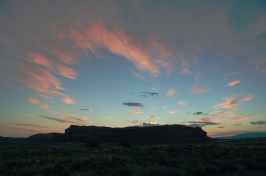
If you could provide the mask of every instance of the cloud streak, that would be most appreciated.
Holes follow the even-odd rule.
[[[242,81],[240,80],[235,80],[231,82],[226,85],[227,86],[231,87],[236,85],[240,83]]]
[[[33,104],[36,104],[41,106],[41,108],[49,108],[49,105],[47,103],[40,100],[34,97],[28,97],[28,101]]]
[[[209,113],[200,112],[197,112],[193,113],[193,115],[208,115]]]
[[[53,60],[48,58],[41,54],[36,52],[30,52],[26,55],[28,55],[30,61],[34,63],[42,66],[47,68],[55,73],[70,79],[76,79],[75,74],[76,76],[76,74],[75,70],[57,62]]]
[[[43,128],[48,128],[48,127],[37,125],[30,124],[16,123],[7,123],[11,125],[22,126],[30,127]]]
[[[254,122],[249,122],[253,125],[266,125],[266,121],[256,121]]]
[[[29,116],[36,118],[40,118],[48,120],[54,121],[65,124],[69,124],[82,125],[87,125],[87,122],[91,121],[86,117],[80,117],[78,118],[74,116],[68,115],[65,116],[64,119],[55,117],[48,116],[42,115],[33,114],[29,114]]]
[[[252,100],[255,96],[253,95],[247,95],[243,97],[235,97],[225,98],[225,101],[222,103],[220,103],[214,106],[214,108],[223,109],[236,109],[237,105],[244,102]]]
[[[165,69],[169,70],[169,64],[163,60],[156,58],[152,57],[153,55],[157,55],[162,57],[166,59],[166,58],[171,56],[170,52],[161,44],[153,38],[150,38],[149,44],[145,47],[147,50],[134,43],[130,36],[125,33],[124,30],[116,26],[110,29],[109,29],[100,21],[96,22],[88,28],[84,30],[80,31],[73,29],[71,33],[72,38],[77,46],[83,48],[88,49],[95,54],[97,49],[104,48],[117,55],[122,56],[134,64],[139,70],[150,74],[157,77],[160,73],[160,67],[167,68]]]
[[[122,105],[131,106],[145,107],[144,106],[144,105],[140,103],[132,102],[125,102],[123,103],[122,104]]]
[[[194,94],[199,94],[204,93],[210,91],[211,88],[208,86],[193,86],[191,89],[191,93]]]
[[[177,114],[178,111],[176,110],[169,110],[169,114]]]
[[[131,114],[135,114],[135,115],[143,113],[141,112],[143,111],[136,109],[132,110],[128,113]]]
[[[187,102],[185,101],[178,101],[178,105],[187,105]]]

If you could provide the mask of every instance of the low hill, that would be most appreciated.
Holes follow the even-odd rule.
[[[61,133],[49,133],[45,134],[36,134],[28,137],[27,139],[31,141],[53,141],[55,137],[55,136],[62,135]]]
[[[221,137],[220,139],[236,139],[251,138],[266,138],[266,132],[246,132],[248,133],[243,133],[232,136]]]
[[[87,126],[78,126],[72,125],[65,130],[65,134],[61,136],[57,136],[59,140],[75,142],[96,141],[100,143],[117,143],[123,140],[128,140],[133,143],[137,143],[141,144],[146,143],[172,143],[184,141],[201,141],[210,139],[205,131],[204,131],[199,127],[194,128],[182,125],[169,125],[146,127],[136,127],[114,128],[107,127]]]

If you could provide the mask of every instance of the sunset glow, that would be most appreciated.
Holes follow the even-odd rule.
[[[1,71],[0,86],[0,136],[25,137],[38,133],[62,132],[72,124],[117,127],[140,126],[144,123],[164,125],[169,124],[179,124],[202,127],[210,137],[227,136],[245,132],[266,131],[266,22],[266,3],[262,1],[179,1],[127,0],[123,1],[109,0],[86,1],[88,0],[71,1],[67,0],[63,3],[58,1],[7,1],[0,2],[0,67]]]

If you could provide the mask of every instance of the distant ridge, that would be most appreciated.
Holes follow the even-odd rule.
[[[246,132],[248,133],[243,133],[232,136],[221,137],[218,139],[236,139],[251,138],[266,138],[266,132]]]

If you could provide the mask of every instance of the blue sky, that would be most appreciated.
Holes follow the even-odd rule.
[[[174,124],[182,124],[192,126],[201,126],[211,137],[224,136],[253,131],[266,131],[265,93],[266,87],[266,2],[257,0],[253,1],[238,0],[226,1],[165,1],[161,0],[115,1],[29,1],[25,2],[4,0],[0,2],[0,67],[1,71],[0,84],[1,97],[0,102],[0,136],[25,137],[37,133],[62,132],[72,124],[120,127],[139,125],[143,123]]]

